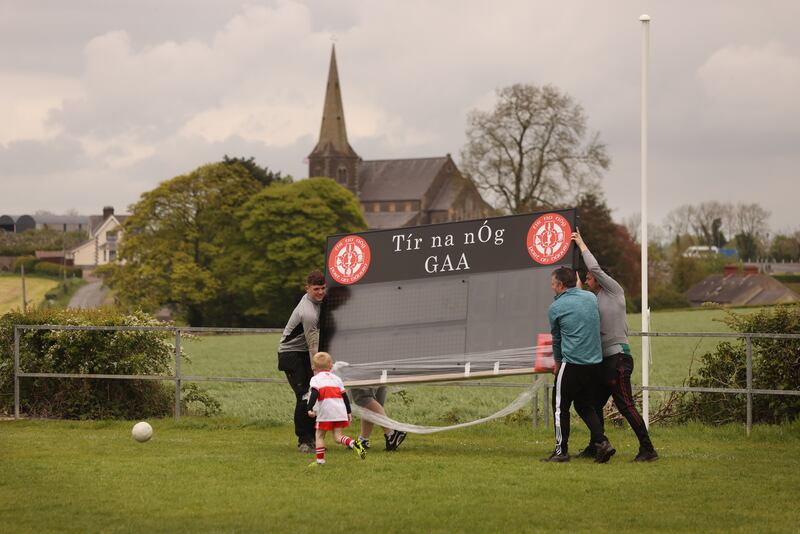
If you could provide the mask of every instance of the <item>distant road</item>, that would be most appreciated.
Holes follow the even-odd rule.
[[[69,308],[95,308],[101,306],[108,290],[102,287],[102,281],[92,281],[78,289],[69,302]]]

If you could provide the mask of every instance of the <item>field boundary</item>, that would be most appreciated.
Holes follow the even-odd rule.
[[[181,327],[177,326],[86,326],[64,325],[14,325],[14,419],[20,418],[20,379],[28,378],[107,379],[175,381],[175,397],[174,416],[177,420],[181,416],[180,393],[182,382],[200,382],[204,381],[225,382],[283,383],[283,379],[251,377],[219,377],[182,375],[180,371],[181,339],[183,333],[239,333],[243,334],[282,333],[283,329],[275,328]],[[147,375],[48,373],[25,372],[20,366],[20,340],[22,332],[38,330],[130,331],[174,332],[175,337],[175,375]],[[686,332],[632,332],[628,335],[636,337],[728,338],[744,339],[746,344],[746,388],[719,388],[656,386],[632,386],[638,391],[648,391],[732,394],[743,394],[747,396],[746,409],[746,434],[750,435],[752,428],[752,395],[777,395],[800,396],[800,390],[778,390],[758,389],[752,388],[752,339],[800,339],[800,334]],[[538,394],[533,398],[533,424],[538,425]],[[543,388],[545,398],[544,420],[548,423],[547,394],[552,385]],[[527,384],[504,384],[505,387],[528,387]],[[477,386],[497,386],[497,384],[473,384]],[[449,383],[454,386],[463,386],[467,384]]]

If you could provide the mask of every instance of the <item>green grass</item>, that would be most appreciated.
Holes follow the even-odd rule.
[[[2,274],[0,277],[0,315],[4,314],[14,309],[22,309],[22,292],[21,277],[17,275]],[[37,306],[43,302],[45,294],[58,285],[58,281],[51,278],[26,275],[26,299],[29,306]]]
[[[662,458],[656,463],[641,465],[628,462],[635,453],[635,438],[630,431],[611,429],[610,436],[620,452],[606,466],[577,460],[565,464],[545,464],[538,461],[552,448],[552,431],[517,423],[496,422],[470,429],[425,436],[411,435],[396,454],[373,449],[364,462],[340,447],[329,444],[328,465],[321,469],[306,468],[312,457],[296,453],[291,426],[229,419],[194,419],[151,421],[156,431],[150,443],[138,444],[130,438],[131,422],[0,421],[0,503],[3,532],[321,532],[531,532],[611,531],[630,532],[795,532],[800,521],[800,425],[757,426],[749,439],[740,426],[706,427],[693,425],[653,429],[653,438]],[[571,441],[574,449],[586,442],[586,431],[578,424]]]
[[[696,370],[701,354],[712,351],[723,338],[666,338],[652,337],[650,341],[650,385],[677,386],[681,385],[688,375],[690,368]],[[719,320],[726,314],[722,309],[691,309],[687,310],[665,311],[651,313],[651,332],[730,332],[729,328]],[[641,337],[630,336],[630,340],[636,366],[633,383],[641,384]],[[641,314],[628,314],[629,331],[641,331]],[[732,310],[736,313],[749,313],[755,311],[752,307]]]
[[[530,408],[505,419],[468,429],[429,435],[411,435],[396,454],[373,449],[365,462],[329,441],[328,465],[321,469],[306,468],[313,458],[296,453],[291,420],[295,398],[276,367],[277,335],[222,335],[185,338],[184,346],[192,361],[182,363],[182,374],[278,378],[275,384],[198,383],[222,403],[223,417],[154,420],[155,438],[141,445],[129,438],[132,422],[0,421],[0,530],[4,532],[95,531],[217,532],[310,531],[466,532],[595,531],[795,532],[800,519],[800,422],[781,426],[756,426],[748,439],[741,424],[721,427],[653,425],[650,432],[662,459],[650,465],[631,464],[638,442],[627,428],[609,428],[608,433],[619,452],[607,466],[578,460],[560,466],[538,462],[552,450],[552,428],[530,426]],[[386,407],[391,416],[410,423],[444,425],[485,416],[506,405],[522,391],[516,388],[479,388],[436,385],[394,385]],[[681,384],[693,356],[712,349],[717,340],[654,339],[651,384]],[[654,313],[653,331],[726,331],[719,309]],[[585,427],[575,417],[571,442],[573,454],[589,440]],[[531,376],[480,382],[531,382]],[[631,330],[639,330],[638,316],[629,317]]]

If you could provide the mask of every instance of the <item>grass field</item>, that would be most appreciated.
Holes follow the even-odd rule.
[[[2,274],[0,277],[0,315],[4,314],[14,309],[22,309],[22,296],[21,277],[14,275]],[[31,276],[26,276],[26,299],[29,305],[36,306],[43,302],[46,293],[58,285],[58,281],[50,278]]]
[[[306,468],[312,458],[294,451],[291,426],[223,419],[188,418],[177,422],[168,419],[153,422],[155,433],[152,441],[140,445],[130,438],[131,422],[0,421],[0,503],[3,532],[366,532],[648,532],[796,532],[800,519],[800,425],[757,426],[749,439],[737,425],[713,428],[693,425],[653,429],[653,438],[662,456],[658,462],[642,465],[629,462],[637,447],[632,432],[612,428],[609,436],[620,452],[606,465],[576,459],[567,464],[547,464],[537,461],[552,448],[552,430],[534,429],[521,422],[496,422],[469,429],[425,436],[411,435],[397,453],[372,449],[364,462],[338,446],[329,445],[328,465],[321,469]],[[585,430],[578,424],[571,441],[574,449],[588,438]]]
[[[386,453],[377,445],[364,461],[329,442],[328,465],[321,469],[307,468],[313,457],[296,452],[291,419],[295,398],[276,369],[277,335],[219,335],[185,339],[184,346],[191,360],[182,364],[183,375],[271,377],[282,381],[272,384],[198,383],[222,403],[223,416],[152,420],[156,435],[149,443],[138,444],[130,438],[131,421],[0,421],[0,532],[126,532],[133,531],[186,532],[342,531],[471,532],[589,531],[796,532],[800,517],[800,422],[782,426],[756,426],[748,439],[741,424],[721,427],[653,425],[650,432],[662,459],[646,466],[629,462],[638,449],[634,434],[627,428],[608,428],[608,434],[619,452],[607,466],[577,459],[563,466],[538,462],[553,449],[552,428],[532,427],[530,409],[478,427],[429,435],[411,435],[397,453]],[[522,389],[433,385],[393,385],[386,409],[396,419],[419,424],[446,425],[487,415],[508,404]],[[650,384],[681,384],[694,357],[714,347],[715,340],[654,339]],[[652,321],[654,331],[725,331],[719,309],[654,313]],[[570,451],[576,453],[589,438],[576,416]],[[483,384],[532,381],[530,376],[481,381]],[[639,330],[638,316],[631,316],[631,330]]]

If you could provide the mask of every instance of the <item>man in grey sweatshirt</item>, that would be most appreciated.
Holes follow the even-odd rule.
[[[633,401],[631,382],[631,376],[634,366],[628,339],[625,296],[622,286],[605,272],[601,268],[577,230],[571,236],[580,249],[587,268],[586,287],[596,295],[600,314],[600,333],[603,357],[603,374],[606,388],[601,388],[595,406],[602,425],[603,409],[609,397],[612,397],[619,411],[629,423],[640,443],[639,451],[634,460],[638,462],[656,461],[658,455],[653,446],[646,426]],[[577,456],[592,458],[596,456],[596,448],[590,440],[589,446]]]
[[[284,372],[296,398],[294,417],[295,433],[298,439],[298,451],[306,453],[315,452],[315,420],[309,416],[306,404],[312,376],[311,357],[318,351],[320,305],[326,294],[326,282],[323,272],[313,271],[307,276],[304,294],[290,316],[281,338],[278,350],[278,369]]]

